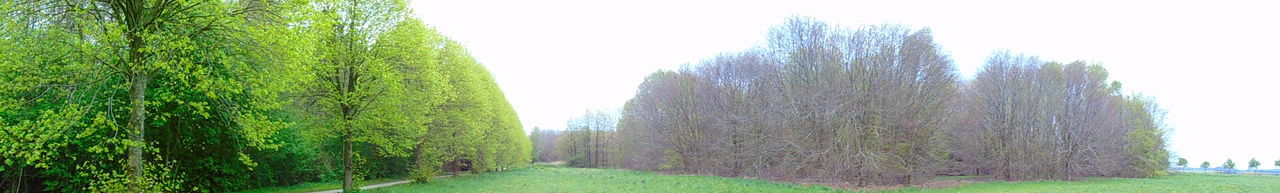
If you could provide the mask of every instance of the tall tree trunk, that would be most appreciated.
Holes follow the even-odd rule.
[[[138,73],[132,77],[131,95],[130,95],[132,110],[129,125],[132,132],[129,132],[128,139],[136,143],[128,146],[128,169],[131,181],[131,190],[138,191],[139,186],[143,181],[143,153],[142,149],[145,144],[145,93],[148,76],[143,73]]]
[[[343,181],[343,191],[356,191],[353,188],[353,179],[354,165],[352,155],[352,142],[354,129],[352,123],[355,118],[355,109],[357,108],[348,101],[343,100],[340,105],[341,114],[344,121],[342,125],[343,129],[343,159],[344,164]],[[344,67],[339,69],[339,73],[342,77],[339,87],[340,96],[346,97],[355,92],[356,88],[355,84],[357,83],[356,72],[352,64],[347,63]]]
[[[143,182],[143,153],[142,148],[146,144],[145,137],[145,95],[149,78],[146,72],[141,48],[144,44],[144,41],[135,30],[130,30],[127,35],[129,46],[130,63],[129,68],[130,72],[130,98],[132,111],[130,115],[128,126],[131,132],[127,132],[129,140],[135,143],[128,146],[128,154],[127,169],[130,180],[129,189],[136,192],[139,191]]]
[[[352,191],[354,190],[352,186],[353,182],[353,169],[352,150],[351,133],[348,131],[343,137],[343,144],[344,142],[343,153],[344,170],[343,179],[343,191]]]

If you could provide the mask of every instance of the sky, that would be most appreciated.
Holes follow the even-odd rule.
[[[994,50],[1009,50],[1064,62],[1080,60],[1100,63],[1109,70],[1112,79],[1122,82],[1126,92],[1152,96],[1167,113],[1165,122],[1171,130],[1169,147],[1176,156],[1189,159],[1194,167],[1207,160],[1216,167],[1230,157],[1241,167],[1254,156],[1264,163],[1262,168],[1274,168],[1271,163],[1280,158],[1280,117],[1280,59],[1280,1],[1072,1],[1050,2],[1018,1],[825,1],[794,0],[772,1],[706,1],[678,0],[630,1],[576,1],[554,0],[526,1],[445,0],[441,1],[411,1],[417,17],[468,48],[473,56],[488,67],[516,110],[525,128],[564,129],[567,120],[594,109],[617,111],[631,97],[645,76],[660,69],[676,69],[685,64],[692,64],[719,54],[744,50],[761,44],[768,29],[790,16],[810,16],[844,27],[889,23],[932,28],[936,42],[952,57],[961,77],[971,77]]]

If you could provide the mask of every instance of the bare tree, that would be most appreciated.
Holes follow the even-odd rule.
[[[1145,176],[1162,169],[1152,160],[1165,156],[1159,111],[1152,103],[1121,94],[1118,83],[1110,82],[1102,66],[1080,62],[1063,64],[1005,52],[996,52],[973,80],[961,83],[949,58],[932,39],[931,30],[892,25],[867,26],[851,30],[832,26],[810,18],[793,18],[771,30],[765,46],[743,52],[720,55],[695,65],[650,74],[624,108],[616,132],[620,167],[729,176],[744,176],[794,180],[835,180],[869,184],[911,184],[941,173],[969,173],[992,174],[1004,179],[1072,179],[1083,176]]]
[[[931,175],[946,162],[943,139],[953,121],[953,98],[958,95],[958,82],[950,60],[939,51],[928,30],[913,30],[900,26],[871,26],[852,31],[839,29],[809,18],[795,18],[771,30],[767,47],[737,54],[725,54],[692,67],[685,67],[678,71],[660,71],[649,76],[625,109],[620,135],[645,136],[622,138],[630,140],[645,140],[628,149],[658,156],[661,160],[636,161],[628,167],[643,169],[660,169],[730,176],[755,176],[772,178],[852,181],[880,183],[911,183],[913,179]]]

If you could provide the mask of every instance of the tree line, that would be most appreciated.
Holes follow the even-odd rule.
[[[1247,169],[1254,170],[1258,168],[1262,165],[1261,161],[1257,160],[1257,158],[1251,158],[1248,164]],[[1235,162],[1231,159],[1227,159],[1221,167],[1230,170],[1235,169]],[[1178,158],[1175,165],[1184,168],[1189,167],[1189,163],[1187,159],[1183,158]],[[1204,161],[1199,167],[1203,169],[1207,169],[1211,167],[1211,165],[1208,161]],[[1280,169],[1280,160],[1275,160],[1273,165]]]
[[[486,68],[467,53],[464,47],[413,17],[404,0],[243,0],[221,1],[146,0],[19,0],[0,2],[0,70],[0,170],[0,188],[8,192],[219,192],[320,181],[343,181],[344,190],[352,190],[354,180],[387,177],[411,177],[424,182],[439,172],[467,169],[476,172],[496,171],[529,164],[533,148],[512,108]]]
[[[616,119],[616,128],[596,119],[609,116],[589,113],[571,122],[554,145],[563,150],[560,158],[584,167],[613,167],[697,174],[791,180],[842,181],[866,184],[915,184],[939,175],[982,174],[1008,180],[1060,179],[1069,180],[1081,177],[1142,177],[1162,174],[1168,166],[1162,110],[1148,97],[1122,93],[1120,83],[1108,79],[1108,73],[1101,65],[1082,62],[1061,63],[1008,52],[996,52],[970,81],[958,77],[952,60],[936,44],[929,29],[915,29],[898,25],[864,26],[854,29],[836,27],[812,18],[796,17],[772,28],[764,45],[746,51],[725,54],[676,70],[661,70],[648,75]]]

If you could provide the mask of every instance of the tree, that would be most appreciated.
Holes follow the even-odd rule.
[[[953,104],[959,93],[959,81],[950,58],[933,42],[931,30],[892,25],[870,26],[854,29],[838,29],[813,18],[790,18],[770,30],[766,46],[738,53],[719,55],[696,65],[686,66],[674,71],[662,70],[648,75],[624,108],[617,132],[623,148],[624,163],[630,168],[731,176],[839,180],[860,183],[913,183],[937,173],[947,160],[944,137],[955,120]]]
[[[332,0],[315,2],[311,5],[319,12],[311,26],[318,48],[315,63],[302,69],[313,81],[304,81],[303,106],[316,123],[319,136],[338,136],[342,144],[343,190],[354,191],[352,184],[354,180],[357,161],[356,143],[372,145],[380,154],[392,156],[402,156],[415,137],[413,131],[421,125],[412,123],[416,117],[408,117],[403,112],[422,112],[403,109],[407,107],[412,108],[413,96],[411,90],[405,88],[406,76],[397,63],[388,61],[389,57],[376,49],[389,42],[379,40],[392,31],[406,18],[405,2],[397,0]]]
[[[1251,170],[1257,169],[1261,164],[1262,163],[1255,158],[1251,158],[1251,159],[1248,163],[1248,169]]]
[[[1164,112],[1149,96],[1122,93],[1121,84],[1109,79],[1109,72],[1099,64],[1080,61],[1061,63],[1006,51],[994,53],[970,82],[958,81],[948,56],[938,50],[929,30],[890,25],[868,26],[852,30],[839,29],[811,18],[792,18],[770,30],[766,46],[738,53],[718,55],[699,64],[651,73],[624,107],[617,134],[622,137],[626,168],[735,176],[839,180],[859,183],[910,184],[938,173],[983,172],[1007,180],[1048,179],[1072,180],[1077,177],[1108,176],[1144,177],[1162,175],[1169,166],[1166,127],[1163,122]],[[948,163],[968,168],[949,168]]]
[[[546,162],[561,161],[562,159],[557,151],[559,146],[558,147],[557,139],[563,136],[561,131],[555,130],[543,130],[537,127],[535,127],[530,137],[535,148],[535,161],[540,162]]]
[[[1129,145],[1128,151],[1129,155],[1133,157],[1134,161],[1132,167],[1138,170],[1142,176],[1149,176],[1164,175],[1168,166],[1168,154],[1165,143],[1167,137],[1163,124],[1164,111],[1159,108],[1152,98],[1147,97],[1140,95],[1125,96],[1125,106],[1127,107],[1123,113],[1125,116],[1125,126],[1132,130],[1127,133],[1126,141]]]
[[[60,191],[65,192],[225,192],[257,187],[343,178],[345,188],[350,189],[352,178],[413,175],[430,179],[448,153],[442,149],[459,149],[483,171],[497,171],[530,163],[531,146],[512,108],[490,74],[459,45],[408,15],[402,0],[238,1],[124,0],[20,0],[0,2],[0,55],[0,171],[0,189],[22,192]],[[467,134],[454,141],[434,133],[450,133],[459,127]]]
[[[41,149],[5,148],[24,152],[15,155],[5,152],[3,157],[24,160],[14,168],[39,171],[34,181],[57,180],[43,185],[46,191],[181,191],[198,188],[226,189],[242,181],[234,180],[221,187],[202,187],[214,178],[178,180],[174,176],[213,173],[220,175],[253,167],[254,163],[246,154],[259,149],[272,149],[271,136],[286,125],[270,113],[277,108],[280,90],[269,82],[289,79],[283,67],[290,59],[267,62],[253,53],[281,53],[274,50],[291,50],[264,46],[262,29],[272,29],[251,16],[274,8],[256,7],[225,1],[138,0],[134,1],[77,1],[10,1],[0,4],[5,19],[1,22],[5,60],[0,66],[6,72],[21,72],[16,76],[3,75],[4,92],[0,112],[1,126],[9,135],[0,139],[5,144],[12,142],[41,145]],[[192,153],[192,144],[212,144],[220,147],[215,150]],[[264,76],[264,71],[277,72],[279,76]],[[8,47],[13,45],[37,45],[30,48]],[[178,167],[185,164],[198,165],[194,167]]]
[[[1169,165],[1168,153],[1165,149],[1166,134],[1162,110],[1148,96],[1120,94],[1120,83],[1108,80],[1108,72],[1100,65],[1077,61],[1066,64],[1041,60],[1033,56],[996,51],[965,89],[964,120],[953,132],[957,158],[976,165],[979,171],[993,171],[997,177],[1009,180],[1055,178],[1070,180],[1077,176],[1092,176],[1121,175],[1138,177],[1161,175]],[[1046,163],[1057,167],[1042,167]]]
[[[1204,169],[1206,169],[1210,167],[1211,167],[1210,163],[1206,161],[1202,163],[1200,167]]]
[[[612,149],[609,148],[614,146],[612,136],[614,136],[617,119],[613,116],[600,110],[594,111],[588,110],[581,116],[568,121],[565,132],[559,137],[568,139],[557,140],[558,142],[553,146],[560,147],[559,154],[564,156],[565,161],[571,166],[576,167],[605,167],[611,164],[609,161]]]
[[[1179,158],[1177,162],[1177,166],[1183,167],[1187,167],[1189,161],[1184,158]]]
[[[1225,160],[1227,161],[1223,163],[1222,167],[1227,169],[1232,170],[1235,168],[1235,164],[1232,159]]]
[[[439,67],[439,73],[444,75],[449,89],[443,93],[446,99],[441,103],[428,110],[432,116],[427,124],[432,129],[420,139],[414,160],[420,164],[414,170],[414,178],[423,181],[431,179],[437,170],[457,173],[467,168],[473,173],[502,170],[529,164],[532,160],[532,143],[524,131],[515,112],[496,83],[493,76],[458,43],[442,36],[437,31],[428,29],[427,37],[438,37],[425,45],[434,50],[435,54],[431,54],[432,59]]]

